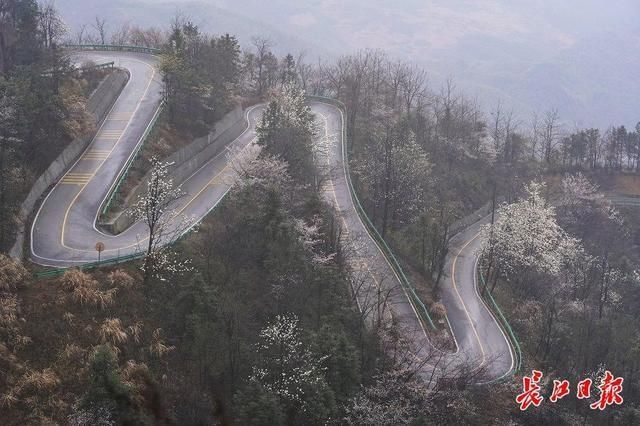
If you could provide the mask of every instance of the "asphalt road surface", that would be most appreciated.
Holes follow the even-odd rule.
[[[368,321],[379,319],[394,321],[414,345],[416,356],[425,360],[424,375],[429,377],[447,375],[456,367],[487,370],[480,382],[498,379],[508,374],[514,368],[514,358],[507,338],[477,293],[474,273],[479,242],[476,236],[480,225],[476,224],[454,238],[441,288],[442,299],[457,346],[455,352],[443,352],[433,347],[423,324],[393,270],[377,245],[368,233],[355,209],[345,177],[347,172],[342,161],[344,119],[340,110],[329,104],[314,102],[310,104],[320,126],[318,160],[326,167],[327,177],[324,192],[326,200],[334,205],[341,221],[346,252],[355,271],[354,290],[358,304]],[[118,176],[139,143],[142,135],[158,110],[161,100],[161,78],[157,70],[157,59],[150,55],[115,52],[90,52],[81,55],[96,62],[116,61],[116,66],[129,69],[131,77],[88,148],[45,198],[34,220],[31,231],[31,258],[36,263],[49,266],[66,267],[97,261],[95,245],[99,240],[105,244],[101,259],[115,258],[144,250],[148,233],[145,224],[138,222],[119,235],[108,235],[97,229],[96,222],[100,208]],[[228,192],[235,178],[229,157],[224,152],[211,160],[180,185],[188,195],[178,201],[174,208],[194,224],[212,210]],[[234,152],[249,148],[255,137],[255,126],[263,108],[257,105],[246,112],[247,128],[231,145]]]
[[[342,152],[344,148],[342,138],[344,121],[340,110],[328,104],[316,102],[311,107],[321,123],[321,139],[326,145],[325,151],[329,153],[326,167],[330,176],[325,187],[325,199],[334,205],[339,214],[345,238],[347,255],[355,272],[354,287],[360,309],[368,313],[369,321],[383,320],[385,310],[378,309],[381,304],[388,309],[391,318],[415,344],[416,354],[426,361],[424,372],[429,379],[433,370],[443,376],[455,375],[454,369],[464,368],[476,373],[481,384],[506,377],[515,367],[514,354],[506,336],[478,294],[475,270],[481,241],[478,236],[482,221],[455,236],[452,240],[450,251],[440,289],[443,303],[446,309],[456,347],[455,352],[443,352],[435,348],[428,338],[427,325],[423,323],[396,275],[378,246],[368,233],[356,210],[347,185]]]
[[[144,251],[148,232],[145,224],[139,221],[119,235],[110,235],[100,231],[96,225],[100,209],[121,171],[139,143],[144,132],[160,106],[162,85],[157,66],[157,59],[151,55],[117,52],[87,52],[80,55],[97,63],[115,60],[116,66],[128,69],[131,77],[87,149],[47,195],[36,215],[31,230],[31,257],[34,262],[45,266],[68,267],[98,260],[98,254],[95,249],[96,242],[104,242],[105,248],[100,257],[102,261]],[[168,234],[173,234],[170,228],[184,229],[183,217],[188,217],[194,225],[211,210],[229,190],[233,174],[225,150],[219,155],[213,158],[184,182],[178,182],[186,194],[172,206],[178,213],[174,224],[170,224]],[[261,111],[260,106],[247,111],[248,126],[246,131],[229,145],[235,149],[242,149],[248,146],[255,136],[254,128]]]

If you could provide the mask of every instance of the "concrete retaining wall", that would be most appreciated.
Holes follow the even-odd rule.
[[[94,91],[91,95],[87,103],[87,109],[96,117],[96,123],[101,124],[129,79],[129,72],[123,69],[117,69],[104,79]]]
[[[68,168],[72,166],[93,139],[95,131],[88,135],[77,139],[71,142],[36,181],[22,204],[19,213],[19,227],[14,245],[10,251],[10,256],[17,259],[22,259],[25,236],[25,229],[36,205],[48,189],[61,178]],[[98,127],[100,125],[120,94],[129,79],[129,72],[118,69],[106,77],[92,93],[87,103],[87,110],[94,115]]]
[[[465,217],[460,219],[452,224],[450,228],[450,235],[453,236],[464,230],[487,216],[491,213],[493,203],[490,201],[475,211]],[[496,208],[504,201],[504,197],[498,197],[496,201]]]
[[[208,161],[220,153],[246,129],[245,111],[240,107],[235,108],[215,124],[215,130],[206,136],[196,139],[191,143],[172,154],[165,161],[173,164],[169,168],[169,173],[174,183],[179,184],[183,182],[200,168]],[[100,223],[100,227],[111,234],[119,234],[125,230],[133,224],[133,219],[122,210],[111,222]],[[123,204],[125,207],[133,204],[139,195],[145,191],[150,175],[149,171],[138,185],[127,195]]]

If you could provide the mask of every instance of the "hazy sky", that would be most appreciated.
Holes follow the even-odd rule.
[[[555,107],[572,123],[605,125],[614,122],[631,125],[640,120],[640,87],[637,77],[640,73],[640,0],[269,0],[112,0],[108,3],[98,0],[58,0],[58,5],[71,23],[88,22],[99,10],[113,22],[128,20],[144,25],[166,25],[177,10],[182,11],[204,30],[215,33],[232,32],[246,42],[253,35],[269,35],[277,42],[279,53],[306,48],[313,54],[344,53],[367,47],[382,49],[390,54],[423,65],[429,72],[435,85],[452,76],[470,96],[477,96],[489,107],[500,99],[524,112]]]
[[[423,47],[449,47],[468,35],[475,34],[503,37],[527,38],[537,37],[544,41],[558,43],[557,47],[562,47],[588,34],[605,30],[627,30],[640,25],[640,2],[635,0],[406,0],[210,0],[205,3],[281,26],[284,22],[293,30],[311,30],[315,33],[323,27],[326,33],[335,35],[343,43],[354,47],[371,46],[375,47],[411,44],[408,48]],[[187,4],[191,0],[181,0],[173,4]],[[163,0],[144,0],[148,2],[159,3]]]

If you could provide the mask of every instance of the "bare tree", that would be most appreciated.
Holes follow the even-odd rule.
[[[41,5],[41,11],[39,15],[39,25],[45,47],[50,48],[67,32],[67,28],[55,7],[55,3],[54,0],[49,0]]]
[[[517,149],[514,138],[518,127],[520,123],[516,117],[513,110],[510,110],[504,114],[504,118],[503,122],[504,126],[504,163],[512,163],[516,159],[517,153]]]
[[[450,421],[452,417],[468,417],[467,406],[460,409],[457,404],[449,403],[457,398],[464,398],[462,391],[485,380],[487,370],[486,366],[476,367],[463,360],[459,360],[447,353],[430,346],[420,348],[421,344],[410,337],[416,335],[413,330],[399,330],[396,326],[380,332],[381,344],[387,360],[382,373],[376,376],[374,382],[364,388],[347,403],[345,420],[346,424],[366,424],[385,425],[410,424],[418,417],[429,411],[429,418],[438,424]]]
[[[75,33],[75,40],[78,45],[82,45],[86,40],[87,24],[81,24],[77,29]]]
[[[307,87],[309,82],[310,77],[313,72],[313,67],[305,61],[306,57],[306,50],[301,50],[298,54],[296,62],[296,71],[298,75],[302,89],[307,91]]]
[[[427,79],[427,75],[424,70],[414,66],[405,69],[404,77],[401,81],[402,94],[403,96],[407,115],[411,116],[411,110],[417,98],[421,96],[424,92]]]
[[[545,162],[550,163],[553,151],[558,140],[560,128],[558,109],[553,109],[546,112],[545,116],[542,123],[542,132],[541,136],[543,145],[544,157]]]
[[[129,37],[129,41],[132,45],[141,46],[151,47],[156,48],[160,48],[166,40],[166,36],[163,31],[154,27],[145,29],[135,26],[131,29]]]
[[[452,142],[454,138],[454,121],[455,115],[459,102],[459,98],[455,93],[456,90],[455,85],[452,79],[447,79],[446,84],[442,87],[440,95],[436,99],[437,107],[440,107],[434,112],[438,121],[438,127],[446,140]]]
[[[106,24],[106,20],[105,18],[101,18],[97,16],[96,15],[94,24],[92,25],[97,34],[99,42],[103,45],[106,44],[107,33]]]
[[[257,37],[252,37],[251,42],[255,50],[255,65],[257,68],[257,73],[256,80],[257,86],[256,90],[258,95],[261,96],[265,94],[267,87],[266,71],[268,58],[271,53],[272,43],[269,38]]]
[[[495,108],[491,113],[490,131],[490,135],[492,139],[494,147],[495,153],[496,158],[499,158],[501,153],[503,150],[504,139],[503,118],[503,113],[502,104],[499,100]]]
[[[130,42],[131,34],[131,25],[129,21],[123,23],[120,27],[113,32],[110,39],[112,44],[119,45],[125,45]]]
[[[318,67],[320,71],[321,78],[328,88],[333,96],[339,99],[342,97],[345,88],[349,73],[349,67],[346,61],[340,60],[337,62],[335,66],[327,66],[319,60]]]
[[[389,96],[390,105],[395,108],[399,99],[400,93],[400,88],[403,81],[406,77],[407,68],[406,64],[400,61],[394,62],[389,62],[387,68],[389,91],[390,91]]]
[[[534,113],[531,119],[530,126],[530,145],[531,151],[530,155],[532,160],[536,160],[538,145],[540,140],[539,139],[541,131],[541,125],[539,117],[537,112]]]

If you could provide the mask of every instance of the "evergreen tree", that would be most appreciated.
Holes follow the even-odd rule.
[[[131,387],[123,382],[119,370],[116,356],[108,346],[103,345],[98,347],[91,361],[89,375],[90,386],[81,406],[90,412],[96,412],[105,411],[109,412],[117,424],[128,425],[134,425],[151,424],[136,405]]]

